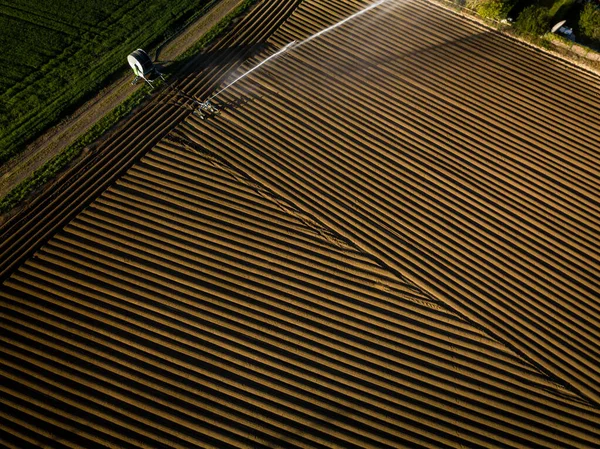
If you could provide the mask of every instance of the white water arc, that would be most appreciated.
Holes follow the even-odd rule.
[[[389,0],[378,0],[378,1],[357,12],[335,24],[312,35],[295,45],[296,48],[298,48],[314,39],[327,33],[358,17],[388,1]]]
[[[227,89],[260,67],[281,54],[285,52],[289,49],[296,44],[296,40],[291,42],[284,47],[258,64],[254,67],[241,75],[223,88],[209,98],[209,101],[213,99]]]
[[[327,33],[358,17],[388,1],[389,0],[379,0],[374,3],[344,19],[331,26],[320,31],[299,42],[295,41],[289,43],[281,49],[241,75],[214,94],[208,99],[208,101],[212,100],[239,81],[271,60],[294,48],[298,48],[314,39]]]

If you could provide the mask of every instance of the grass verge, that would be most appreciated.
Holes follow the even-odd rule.
[[[26,149],[26,145],[54,125],[102,88],[125,72],[127,66],[123,54],[131,52],[134,48],[150,48],[160,43],[164,36],[183,23],[186,18],[207,4],[210,0],[48,0],[44,2],[33,0],[20,0],[26,11],[11,7],[9,13],[17,11],[23,18],[0,23],[0,28],[5,36],[1,39],[4,55],[14,62],[12,66],[21,67],[37,59],[36,68],[31,66],[28,75],[0,94],[0,164],[6,163]],[[103,20],[89,28],[85,23],[94,22],[94,17],[89,15],[95,4],[101,6]],[[72,33],[63,39],[53,39],[51,31],[54,27]],[[11,28],[24,29],[16,34],[9,32]],[[26,60],[15,55],[26,53],[30,58]],[[39,19],[39,25],[33,25],[32,17]],[[0,5],[0,20],[4,17]],[[71,16],[66,12],[77,11]],[[6,79],[10,74],[1,73]]]
[[[8,193],[0,202],[0,213],[4,214],[15,208],[48,182],[53,179],[81,154],[82,150],[110,130],[118,122],[129,113],[144,100],[151,90],[147,85],[130,95],[127,99],[96,123],[90,130],[37,170]],[[176,68],[183,64],[216,39],[227,29],[234,19],[245,13],[258,0],[245,0],[219,22],[197,42],[189,49],[176,59]]]

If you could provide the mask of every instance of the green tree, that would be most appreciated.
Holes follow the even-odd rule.
[[[509,2],[502,0],[487,0],[478,4],[476,8],[477,12],[482,19],[495,20],[501,20],[506,18],[511,7],[511,5]]]
[[[579,24],[579,28],[583,36],[591,40],[595,41],[600,42],[600,10],[596,8],[592,3],[587,3],[584,8],[580,15]]]
[[[549,8],[535,5],[531,5],[524,9],[519,15],[515,23],[515,27],[518,32],[524,35],[535,37],[542,35],[548,31],[550,23],[550,19]]]

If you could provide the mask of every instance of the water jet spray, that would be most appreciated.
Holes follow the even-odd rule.
[[[288,51],[295,48],[298,48],[314,39],[335,29],[363,14],[379,6],[388,1],[389,0],[379,0],[374,3],[331,26],[318,32],[299,42],[295,41],[290,42],[278,51],[238,77],[200,104],[198,111],[199,115],[203,118],[204,116],[203,112],[208,114],[212,113],[215,109],[210,100],[212,100],[225,91],[242,79],[268,62]]]

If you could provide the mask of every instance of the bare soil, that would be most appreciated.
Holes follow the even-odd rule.
[[[173,88],[154,98],[98,149],[96,157],[53,193],[48,192],[0,234],[1,392],[0,425],[13,447],[63,445],[69,447],[144,447],[277,448],[558,447],[596,448],[600,446],[600,268],[599,261],[600,78],[426,1],[392,1],[256,70],[218,98],[219,114],[203,120],[192,114],[177,90],[193,96],[212,92],[291,41],[300,41],[368,5],[363,0],[263,1]]]

